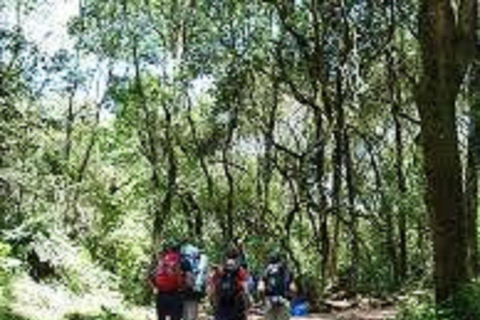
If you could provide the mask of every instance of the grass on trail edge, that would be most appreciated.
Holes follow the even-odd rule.
[[[88,293],[82,294],[75,294],[62,284],[54,283],[48,284],[38,283],[25,274],[20,274],[11,280],[9,287],[11,293],[10,300],[4,310],[0,312],[0,320],[147,320],[154,319],[154,312],[153,308],[133,306],[126,303],[121,294],[113,291],[98,289]]]

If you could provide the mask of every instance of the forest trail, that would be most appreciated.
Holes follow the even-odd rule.
[[[396,310],[392,302],[370,298],[364,298],[357,301],[336,298],[334,299],[328,299],[323,302],[326,309],[323,313],[313,313],[303,316],[292,317],[291,319],[300,320],[385,320],[394,319],[396,315]],[[261,308],[252,308],[250,313],[249,320],[263,320],[263,313]]]
[[[364,310],[357,308],[347,310],[338,312],[322,313],[313,313],[305,316],[301,316],[291,317],[291,320],[386,320],[395,319],[396,311],[394,307],[385,307],[387,308],[377,309]],[[248,320],[264,320],[261,310],[251,310]],[[200,319],[205,320],[212,320],[212,317],[203,314],[203,317],[201,314]]]
[[[382,309],[364,310],[352,309],[347,311],[326,313],[314,313],[304,316],[299,316],[291,317],[290,320],[394,320],[397,311],[392,307]],[[135,319],[150,320],[157,320],[155,310],[151,308],[138,307],[132,310],[132,314],[136,314]],[[248,320],[262,320],[265,318],[257,311],[255,311],[250,313]],[[212,316],[205,313],[201,312],[199,316],[199,320],[213,320]]]
[[[362,310],[357,308],[339,312],[321,313],[314,313],[304,316],[291,317],[291,320],[390,320],[395,318],[396,312],[395,307],[387,307],[380,309]],[[250,312],[248,320],[264,320],[261,310],[255,309]],[[154,310],[150,309],[149,311],[144,313],[146,320],[154,320],[156,319]],[[208,315],[204,312],[200,312],[199,320],[213,320],[212,316]]]
[[[364,311],[360,310],[351,310],[342,312],[334,313],[316,313],[310,314],[306,316],[297,317],[293,317],[290,319],[299,320],[387,320],[395,318],[396,312],[394,308],[390,307],[391,308]],[[261,320],[264,318],[259,315],[250,315],[248,320]]]

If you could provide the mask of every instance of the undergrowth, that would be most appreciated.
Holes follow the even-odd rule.
[[[442,306],[436,306],[432,294],[422,295],[411,295],[400,303],[398,313],[396,320],[476,320],[480,319],[480,281],[476,280],[464,286],[456,296]]]

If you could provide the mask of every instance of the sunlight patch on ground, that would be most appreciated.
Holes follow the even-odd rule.
[[[128,312],[125,306],[121,295],[111,291],[97,291],[80,296],[76,296],[65,287],[60,285],[47,285],[37,283],[27,276],[22,276],[15,280],[12,285],[14,301],[11,305],[12,311],[16,314],[32,320],[62,320],[66,314],[79,313],[85,315],[97,315],[105,308],[128,316],[128,319],[137,320],[146,320],[151,319],[143,314],[149,314],[143,310],[137,308]]]

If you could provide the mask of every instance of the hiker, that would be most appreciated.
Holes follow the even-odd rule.
[[[258,277],[258,272],[256,272],[252,270],[250,270],[249,273],[248,283],[249,291],[248,289],[250,296],[251,294],[252,301],[254,301],[258,300],[258,290],[257,292],[259,278]]]
[[[234,239],[230,250],[235,251],[237,255],[237,259],[238,263],[242,268],[246,270],[248,278],[247,280],[248,284],[249,291],[248,303],[247,307],[250,308],[250,302],[254,302],[254,294],[256,294],[257,281],[256,280],[253,273],[249,268],[247,256],[245,252],[244,246],[244,242],[241,238],[237,237]]]
[[[181,248],[181,254],[184,261],[189,264],[189,268],[190,272],[187,273],[186,283],[186,287],[183,304],[183,320],[198,320],[198,309],[200,300],[205,296],[208,274],[208,258],[199,248],[191,243],[187,242]]]
[[[233,250],[236,250],[237,252],[237,259],[240,266],[246,270],[248,270],[248,265],[246,255],[244,249],[243,241],[240,238],[236,237],[233,241]]]
[[[210,304],[210,306],[214,311],[216,308],[215,285],[220,276],[221,270],[221,266],[216,264],[213,264],[210,269],[207,282],[207,294],[208,300]]]
[[[286,263],[279,252],[274,252],[269,256],[269,260],[262,279],[259,284],[259,290],[264,294],[266,303],[265,320],[288,320],[290,317],[290,293],[296,291],[292,279],[292,275]]]
[[[183,291],[185,290],[186,278],[191,270],[189,264],[184,262],[181,256],[180,245],[174,241],[169,241],[165,246],[164,250],[156,258],[151,272],[149,276],[149,281],[156,293],[156,309],[159,320],[166,320],[167,316],[172,320],[181,320],[183,315]]]
[[[248,302],[248,273],[238,262],[238,250],[229,250],[226,256],[226,259],[222,267],[218,268],[217,272],[213,275],[211,293],[213,296],[212,300],[214,305],[214,314],[215,320],[247,320]]]

